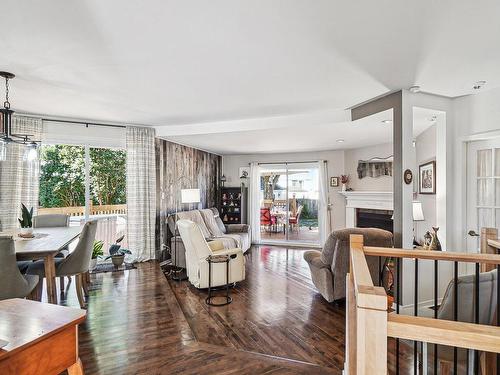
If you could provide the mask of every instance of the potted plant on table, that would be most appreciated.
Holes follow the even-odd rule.
[[[30,238],[28,237],[33,237],[33,226],[32,222],[33,214],[33,206],[29,211],[27,208],[24,204],[21,204],[21,207],[22,215],[20,219],[18,219],[19,222],[21,227],[20,236]]]
[[[91,271],[92,270],[96,267],[98,258],[104,255],[103,250],[103,245],[104,245],[103,241],[98,240],[100,241],[94,241],[93,246],[92,254],[89,267]]]
[[[121,246],[119,243],[123,240],[124,236],[121,236],[120,238],[116,240],[116,243],[111,246],[109,250],[109,256],[106,257],[105,260],[111,258],[112,262],[115,267],[120,267],[124,262],[124,258],[126,254],[131,254],[131,251],[127,249],[121,248]]]

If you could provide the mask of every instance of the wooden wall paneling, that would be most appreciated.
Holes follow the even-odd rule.
[[[216,206],[218,199],[218,186],[221,164],[221,156],[158,138],[155,145],[156,152],[157,192],[156,249],[158,253],[163,246],[169,244],[170,234],[166,221],[168,215],[175,212],[177,203],[179,211],[194,209],[196,205],[181,205],[180,200],[180,190],[186,188],[199,188],[201,197],[200,208],[204,208]]]

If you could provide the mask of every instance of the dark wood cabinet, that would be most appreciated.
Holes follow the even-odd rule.
[[[247,188],[235,187],[226,187],[222,189],[220,207],[220,216],[224,224],[245,224],[247,214],[246,210],[247,206]]]

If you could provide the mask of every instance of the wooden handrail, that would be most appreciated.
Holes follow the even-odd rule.
[[[477,254],[370,247],[363,247],[363,235],[350,235],[350,271],[346,279],[347,288],[346,309],[346,374],[387,374],[387,338],[391,337],[419,342],[457,347],[492,353],[500,353],[500,327],[412,316],[387,313],[387,297],[384,288],[374,286],[365,256],[376,256],[478,263],[488,265],[500,265],[500,255],[488,253]],[[496,357],[484,355],[486,368],[496,361]]]
[[[388,317],[387,335],[390,337],[442,345],[453,346],[469,349],[496,353],[500,353],[500,327],[436,319],[403,315],[391,313]]]
[[[375,287],[373,283],[363,250],[363,236],[351,235],[351,261],[350,265],[353,276],[357,307],[359,307],[387,311],[387,296],[383,287]]]
[[[500,265],[500,255],[492,254],[488,254],[476,253],[478,254],[469,253],[449,252],[424,250],[406,249],[385,248],[379,247],[364,247],[363,250],[365,255],[401,258],[436,260],[455,261],[463,262]]]
[[[387,375],[387,297],[383,288],[374,286],[363,251],[363,235],[351,235],[350,270],[346,278],[347,287],[346,342],[346,367],[348,375]]]
[[[500,249],[500,239],[488,239],[487,241],[488,245],[493,247],[497,249]]]

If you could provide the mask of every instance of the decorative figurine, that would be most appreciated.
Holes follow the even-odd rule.
[[[430,245],[430,250],[440,251],[442,250],[441,246],[437,233],[439,229],[439,227],[432,227],[433,231],[432,235],[432,239]]]

